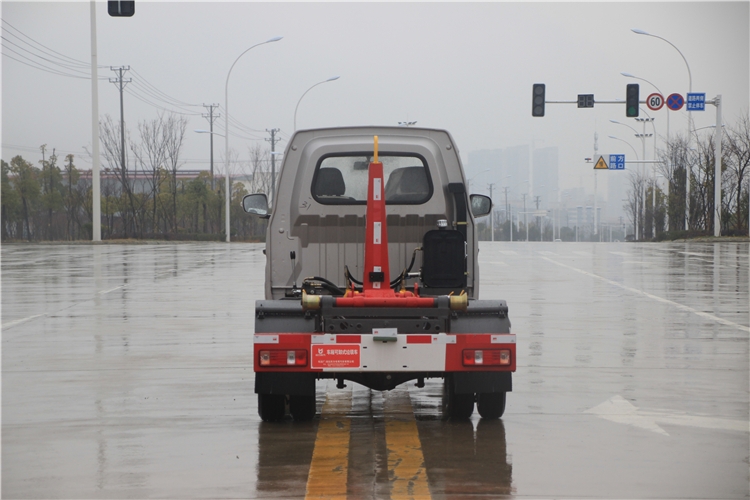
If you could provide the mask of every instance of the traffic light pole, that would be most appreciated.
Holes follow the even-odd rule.
[[[627,84],[626,89],[626,98],[625,102],[616,100],[606,100],[596,101],[593,94],[579,94],[577,100],[546,100],[546,84],[538,83],[533,84],[532,95],[532,116],[537,117],[543,117],[545,114],[545,104],[575,104],[580,108],[593,108],[595,104],[626,104],[626,117],[639,117],[639,104],[646,104],[646,101],[639,101],[639,84]]]

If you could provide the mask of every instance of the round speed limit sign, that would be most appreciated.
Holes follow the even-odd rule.
[[[662,95],[658,93],[653,93],[648,96],[647,101],[647,105],[650,109],[655,111],[661,109],[665,103],[664,99]]]

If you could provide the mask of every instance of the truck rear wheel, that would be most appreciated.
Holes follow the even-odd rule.
[[[448,418],[454,420],[465,420],[470,418],[474,409],[474,393],[462,394],[456,394],[453,382],[452,377],[446,377],[444,384],[443,397],[443,415]]]
[[[258,413],[262,420],[267,422],[283,420],[285,413],[285,396],[276,394],[258,394]]]
[[[289,404],[290,406],[290,413],[295,421],[308,421],[314,419],[316,412],[316,403],[315,396],[291,395]]]
[[[496,419],[502,416],[504,412],[506,400],[506,392],[498,392],[496,393],[479,393],[477,400],[477,409],[481,417],[487,419]]]

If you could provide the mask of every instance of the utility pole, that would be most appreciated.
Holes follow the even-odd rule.
[[[100,183],[100,162],[99,139],[98,96],[98,73],[96,31],[96,17],[95,0],[90,0],[91,59],[91,88],[92,110],[92,193],[93,197],[92,204],[92,241],[97,242],[101,241],[101,206]]]
[[[271,137],[266,139],[265,140],[271,143],[271,174],[272,178],[271,195],[271,203],[273,204],[275,201],[275,161],[275,147],[277,139],[276,134],[280,130],[277,128],[269,129],[265,130],[270,133]]]
[[[541,226],[541,217],[537,217],[538,221],[538,225],[540,232],[540,241],[543,241],[543,232]],[[540,200],[540,196],[536,196],[535,198],[536,208],[537,212],[539,210]]]
[[[494,242],[494,207],[493,207],[490,214],[491,237],[491,241]],[[488,185],[490,193],[490,198],[492,202],[493,194],[493,188],[495,184],[496,183],[489,183]]]
[[[124,177],[126,172],[125,155],[125,143],[124,120],[124,104],[123,97],[125,84],[130,83],[132,79],[123,80],[124,72],[129,71],[129,67],[122,66],[118,68],[110,67],[111,70],[119,75],[115,78],[110,78],[108,82],[117,84],[120,95],[120,111],[121,117],[120,121],[121,131],[121,169]]]
[[[214,172],[213,138],[214,137],[213,130],[213,126],[215,118],[221,117],[219,114],[214,114],[214,108],[218,108],[219,104],[208,104],[210,105],[203,104],[203,106],[209,110],[209,114],[203,114],[202,116],[209,119],[210,127],[210,168],[211,188],[212,192],[215,189]]]
[[[598,170],[594,169],[595,182],[594,197],[594,235],[596,236],[598,233],[597,208],[597,171]],[[597,161],[598,157],[598,135],[595,131],[594,154],[594,161]]]
[[[509,210],[508,200],[507,196],[509,187],[507,186],[502,189],[504,189],[505,201],[505,210],[506,220],[510,220],[509,228],[510,226],[510,241],[512,241],[512,217]]]
[[[527,214],[526,207],[526,199],[527,193],[523,193],[523,201],[524,221],[526,233],[526,241],[528,242],[529,238],[528,231]]]

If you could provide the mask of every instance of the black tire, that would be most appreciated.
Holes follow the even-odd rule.
[[[443,416],[452,420],[465,420],[470,418],[473,413],[474,407],[474,393],[464,394],[457,394],[454,389],[451,377],[446,377],[444,384],[443,399]]]
[[[258,413],[262,420],[266,422],[278,421],[283,420],[285,413],[285,395],[269,394],[258,394]]]
[[[477,409],[481,417],[485,419],[499,419],[503,414],[505,409],[506,399],[506,392],[498,392],[496,393],[479,393],[477,400]]]
[[[308,421],[314,419],[316,412],[316,403],[315,396],[292,395],[289,402],[290,412],[295,421]]]

